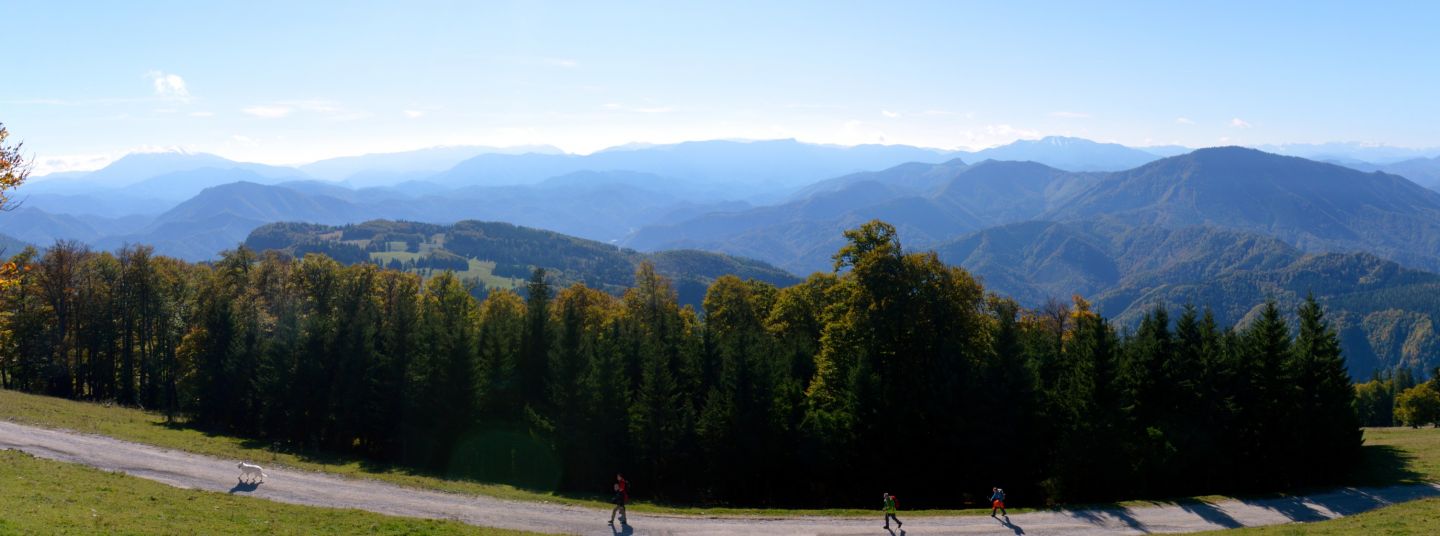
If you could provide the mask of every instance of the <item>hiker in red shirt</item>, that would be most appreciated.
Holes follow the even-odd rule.
[[[614,494],[611,501],[616,505],[612,511],[612,516],[609,523],[613,525],[618,512],[621,525],[627,525],[625,506],[628,501],[628,483],[624,478],[622,474],[617,473],[615,483],[612,487]]]

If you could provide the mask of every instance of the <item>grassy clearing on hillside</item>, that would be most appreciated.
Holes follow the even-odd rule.
[[[0,418],[21,423],[98,434],[131,441],[224,458],[256,460],[262,463],[384,481],[405,486],[529,501],[544,501],[610,509],[605,496],[560,495],[517,488],[506,485],[447,479],[354,458],[315,453],[274,452],[262,442],[212,434],[165,422],[162,415],[143,411],[0,390]],[[1440,480],[1440,429],[1387,428],[1366,430],[1365,456],[1351,483],[1357,485],[1381,485]],[[729,508],[661,505],[641,502],[630,506],[636,512],[686,514],[760,516],[816,515],[823,516],[873,516],[877,510],[841,509],[809,510]],[[910,515],[988,515],[988,509],[909,511]],[[1174,502],[1170,501],[1135,500],[1117,503],[1128,508]],[[1213,502],[1226,497],[1209,496],[1191,499]],[[1412,507],[1408,504],[1387,508],[1383,512]],[[1031,509],[1011,508],[1010,512],[1023,513]]]
[[[469,526],[458,522],[393,517],[363,511],[292,505],[254,498],[178,488],[138,478],[76,465],[35,458],[17,451],[0,451],[0,534],[295,534],[497,535],[525,533]]]
[[[1364,458],[1351,482],[1357,485],[1384,485],[1398,483],[1440,482],[1440,428],[1366,428]]]
[[[468,270],[455,272],[455,275],[463,280],[470,279],[479,279],[487,288],[496,289],[512,289],[517,288],[526,282],[522,279],[497,276],[492,273],[497,263],[490,261],[484,261],[473,259],[468,259]],[[425,253],[414,253],[402,251],[389,251],[387,252],[369,252],[370,258],[384,266],[392,260],[397,260],[403,263],[409,261],[415,261],[424,257]],[[441,271],[436,271],[433,275],[438,275]]]

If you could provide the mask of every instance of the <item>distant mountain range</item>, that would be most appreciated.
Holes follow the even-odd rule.
[[[454,147],[333,159],[293,168],[234,162],[209,154],[151,153],[129,155],[98,171],[37,178],[21,188],[15,196],[26,210],[0,215],[0,225],[26,241],[45,245],[57,239],[73,239],[109,248],[134,241],[155,244],[160,252],[193,260],[208,259],[261,224],[277,221],[354,222],[378,217],[445,223],[474,218],[506,221],[546,228],[601,241],[619,241],[643,226],[683,221],[700,213],[749,209],[752,200],[787,195],[814,182],[852,172],[885,168],[909,162],[945,162],[958,154],[969,158],[1002,157],[1027,158],[1084,168],[1121,166],[1153,155],[1115,145],[1068,138],[1048,138],[969,154],[902,146],[825,146],[786,140],[745,142],[717,141],[619,148],[584,156],[566,155],[551,147],[494,148]]]
[[[1416,158],[1385,164],[1375,164],[1364,162],[1335,162],[1341,165],[1363,171],[1380,171],[1405,177],[1410,180],[1430,189],[1440,191],[1440,157],[1432,158]]]
[[[766,260],[796,273],[831,270],[833,253],[844,243],[840,232],[875,217],[896,225],[902,242],[912,250],[934,249],[947,262],[962,266],[981,276],[989,287],[1032,306],[1078,293],[1093,300],[1101,312],[1129,326],[1151,306],[1193,303],[1212,308],[1224,324],[1247,321],[1257,306],[1272,298],[1290,309],[1311,291],[1333,310],[1355,372],[1432,363],[1440,339],[1430,328],[1440,312],[1440,252],[1440,195],[1401,177],[1235,147],[1199,150],[1114,173],[1070,173],[1032,162],[909,164],[878,172],[851,175],[817,183],[790,202],[738,212],[706,214],[687,221],[643,228],[625,243],[638,249],[697,248]]]
[[[289,238],[267,245],[300,253],[319,250],[357,263],[383,253],[386,261],[422,261],[512,283],[521,266],[543,266],[596,285],[624,285],[637,258],[706,267],[674,271],[695,293],[704,279],[727,269],[780,280],[780,274],[831,270],[845,230],[875,218],[891,222],[909,250],[932,250],[980,275],[994,288],[1032,305],[1078,292],[1094,299],[1103,312],[1125,325],[1151,304],[1192,301],[1214,308],[1224,322],[1245,320],[1254,305],[1272,297],[1288,305],[1311,290],[1336,312],[1356,371],[1440,360],[1440,347],[1429,327],[1437,319],[1432,272],[1440,271],[1440,195],[1419,185],[1440,186],[1440,159],[1430,152],[1349,144],[1282,146],[1273,150],[1324,157],[1325,162],[1234,147],[1192,150],[1174,145],[1136,148],[1056,136],[972,152],[893,146],[836,147],[785,140],[743,142],[719,141],[627,146],[580,157],[548,147],[513,148],[455,147],[327,160],[293,168],[242,163],[204,154],[136,154],[97,171],[38,178],[17,191],[18,209],[0,213],[0,247],[75,239],[108,250],[130,243],[152,244],[160,254],[205,261],[240,242],[274,235],[278,221]],[[597,265],[547,260],[506,261],[444,241],[387,239],[382,251],[352,233],[399,233],[404,226],[470,236],[445,226],[468,220],[504,221],[526,231],[526,241],[592,256]],[[395,242],[426,248],[423,256],[399,255]],[[501,228],[472,222],[459,226],[502,235]],[[419,222],[350,225],[377,219]]]
[[[1405,160],[1440,156],[1440,148],[1412,148],[1353,142],[1333,142],[1331,143],[1309,144],[1294,143],[1290,144],[1262,145],[1253,148],[1263,151],[1321,161],[1333,161],[1339,163],[1357,163],[1390,164]]]
[[[932,246],[970,231],[1029,220],[1070,221],[1104,217],[1129,223],[1174,226],[1206,225],[1270,234],[1306,251],[1370,251],[1418,268],[1440,271],[1440,196],[1401,177],[1382,173],[1365,173],[1339,166],[1234,147],[1201,150],[1156,161],[1127,171],[1106,173],[1072,173],[1029,162],[985,162],[969,166],[954,162],[929,166],[906,165],[874,173],[841,178],[830,188],[815,188],[810,197],[742,212],[708,214],[680,223],[647,227],[632,235],[626,244],[642,250],[675,247],[692,247],[760,258],[799,273],[826,269],[839,238],[835,231],[876,216],[891,222],[914,246]]]
[[[23,241],[5,234],[0,234],[0,259],[5,259],[19,252],[25,248],[31,245]]]
[[[430,148],[406,152],[373,154],[328,159],[300,166],[298,169],[310,177],[330,181],[341,181],[357,187],[393,185],[412,180],[417,180],[447,170],[464,161],[485,154],[532,154],[555,155],[564,154],[561,150],[552,146],[526,146],[502,148],[477,146],[455,146]]]
[[[516,288],[523,285],[534,269],[543,267],[554,284],[562,287],[580,281],[591,287],[617,293],[633,284],[635,270],[643,260],[654,264],[657,272],[672,278],[682,303],[699,306],[710,283],[719,276],[732,275],[765,281],[783,287],[800,282],[794,275],[761,262],[713,253],[689,250],[664,251],[647,254],[558,233],[497,222],[462,221],[451,226],[379,220],[343,226],[279,223],[257,228],[244,243],[255,251],[278,250],[297,256],[320,252],[347,264],[370,262],[413,272],[432,273],[447,270],[491,288]]]
[[[1155,160],[1165,155],[1112,143],[1100,143],[1080,138],[1051,136],[1038,140],[1020,140],[1010,144],[971,153],[963,153],[955,155],[972,162],[987,160],[1018,161],[1030,161],[1044,164],[1050,167],[1071,171],[1115,171],[1133,168]]]
[[[1069,189],[1100,180],[1095,173],[1060,171],[1132,169],[1162,183],[1179,169],[1153,169],[1158,154],[1184,148],[1152,147],[1149,151],[1073,138],[1053,137],[971,152],[948,152],[904,146],[833,147],[785,140],[748,142],[715,141],[619,148],[582,156],[560,154],[552,147],[513,148],[457,147],[333,159],[293,168],[234,162],[208,154],[166,153],[130,155],[99,171],[31,181],[15,195],[25,209],[0,215],[0,223],[9,234],[36,244],[71,238],[107,247],[130,242],[155,243],[161,252],[194,260],[207,259],[260,224],[276,221],[308,221],[332,224],[387,218],[444,223],[474,218],[512,222],[643,248],[686,246],[738,252],[771,259],[801,272],[825,267],[839,228],[890,213],[912,241],[927,245],[986,227],[1028,219],[1070,219],[1117,209],[1141,182],[1114,185],[1115,192],[1091,192],[1081,203],[1068,203]],[[1427,249],[1409,247],[1433,234],[1426,225],[1434,196],[1414,191],[1417,200],[1398,200],[1422,211],[1392,224],[1371,225],[1360,206],[1336,208],[1358,222],[1325,221],[1329,212],[1314,214],[1297,205],[1289,215],[1318,218],[1317,222],[1264,221],[1268,207],[1256,200],[1249,210],[1223,216],[1211,213],[1221,206],[1185,210],[1180,197],[1161,199],[1162,207],[1125,207],[1129,218],[1178,218],[1172,225],[1251,215],[1239,228],[1289,234],[1282,237],[1306,249],[1364,249],[1415,266],[1434,268]],[[1412,159],[1374,167],[1430,179],[1440,159]],[[780,204],[752,208],[754,199],[785,191]],[[1224,185],[1202,180],[1218,189],[1212,201],[1225,205]],[[348,181],[378,180],[379,186],[359,187]],[[1181,184],[1176,191],[1204,194]],[[1215,157],[1208,167],[1219,165],[1228,157]],[[1362,195],[1361,205],[1380,198]]]

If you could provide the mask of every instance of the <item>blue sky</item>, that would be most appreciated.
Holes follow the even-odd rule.
[[[174,147],[261,162],[298,163],[334,156],[464,144],[498,145],[551,144],[577,153],[625,143],[727,138],[791,138],[824,143],[899,143],[948,148],[977,148],[1046,135],[1071,135],[1135,145],[1206,145],[1356,141],[1413,147],[1440,147],[1439,3],[1219,2],[625,2],[53,2],[5,3],[6,79],[0,86],[0,118],[34,155],[42,171],[98,166],[128,151]]]

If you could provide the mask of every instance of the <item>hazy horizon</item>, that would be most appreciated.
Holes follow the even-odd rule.
[[[233,160],[290,165],[336,157],[446,146],[552,145],[578,155],[620,145],[722,139],[789,139],[835,145],[882,144],[973,150],[1057,134],[1138,147],[1354,142],[1395,147],[1439,147],[1440,105],[1426,95],[1440,75],[1422,67],[1439,52],[1433,41],[1415,41],[1439,7],[1425,3],[1388,11],[1336,5],[1218,3],[1195,6],[1120,3],[1101,6],[922,3],[834,8],[821,3],[673,7],[664,3],[614,6],[506,2],[485,4],[429,2],[403,7],[338,3],[214,5],[154,4],[126,6],[84,2],[70,10],[20,4],[6,10],[12,41],[28,45],[11,62],[17,76],[0,90],[0,111],[35,158],[36,174],[96,168],[130,152],[168,148],[216,154]],[[60,46],[70,42],[105,43],[103,47]]]

